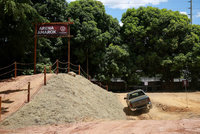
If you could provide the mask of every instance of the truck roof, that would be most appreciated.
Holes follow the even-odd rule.
[[[141,89],[137,89],[137,90],[132,91],[128,93],[128,95],[136,92],[141,92],[139,91],[145,92]]]

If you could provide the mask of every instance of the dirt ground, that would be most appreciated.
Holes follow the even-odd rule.
[[[2,98],[2,111],[1,120],[2,120],[9,116],[23,106],[27,101],[28,83],[28,82],[32,82],[30,84],[30,92],[32,99],[34,96],[44,83],[44,75],[42,74],[38,74],[36,75],[18,76],[15,80],[14,78],[1,81],[0,82],[0,95]],[[47,80],[49,80],[50,79],[52,75],[51,74],[47,74]]]
[[[200,118],[200,92],[194,92],[190,93],[147,93],[147,94],[150,98],[152,102],[153,107],[149,112],[139,111],[134,112],[130,111],[127,107],[126,101],[124,99],[126,93],[117,93],[117,96],[118,94],[120,100],[124,106],[124,112],[126,113],[127,117],[127,119],[132,120],[175,120],[193,118]]]
[[[134,134],[138,133],[143,134],[182,134],[200,134],[200,92],[193,92],[188,94],[184,93],[146,93],[149,95],[153,105],[153,108],[148,112],[141,111],[137,112],[131,112],[127,107],[124,97],[127,93],[116,93],[119,99],[124,106],[124,109],[122,109],[127,116],[127,120],[116,120],[112,121],[106,120],[100,120],[85,122],[70,123],[49,125],[33,126],[11,130],[7,129],[0,129],[0,134],[29,134],[33,133],[42,134],[100,134],[104,133],[107,134]],[[26,100],[27,90],[27,85],[28,81],[31,81],[31,89],[31,93],[38,91],[38,87],[42,86],[43,80],[43,75],[39,74],[40,75],[18,77],[16,80],[8,80],[4,82],[0,82],[0,94],[3,98],[3,113],[2,118],[7,117],[21,107]]]
[[[24,106],[14,114],[6,119],[0,123],[0,127],[3,127],[11,129],[21,128],[36,125],[41,125],[60,124],[76,122],[99,120],[103,119],[110,120],[125,120],[126,116],[123,110],[123,106],[120,102],[117,95],[106,91],[106,90],[99,87],[83,77],[79,75],[75,77],[67,74],[59,74],[57,75],[53,75],[51,79],[47,83],[47,85],[42,87],[39,94],[29,103]]]
[[[103,121],[83,122],[79,123],[55,125],[35,126],[23,128],[12,130],[4,130],[0,129],[0,133],[3,134],[200,134],[200,119],[186,119],[182,120],[178,120],[174,121],[170,120],[131,120]]]

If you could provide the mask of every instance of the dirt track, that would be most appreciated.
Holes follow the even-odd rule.
[[[189,120],[185,119],[183,120],[174,121],[164,120],[160,121],[156,120],[147,120],[129,121],[125,120],[119,121],[102,121],[86,122],[74,124],[55,125],[51,125],[30,127],[14,130],[2,130],[0,129],[1,134],[35,134],[33,133],[41,134],[199,134],[200,132],[200,119],[193,120]]]
[[[0,81],[0,95],[2,98],[2,114],[1,118],[2,120],[4,119],[13,113],[21,107],[23,106],[23,105],[27,100],[27,94],[28,82],[31,82],[31,88],[30,90],[32,98],[34,94],[40,89],[44,82],[44,75],[42,74],[38,74],[36,75],[19,76],[15,79],[10,79],[2,81]],[[47,75],[47,80],[51,78],[52,75],[50,74]]]
[[[24,134],[28,133],[49,134],[74,134],[72,133],[79,134],[85,133],[94,134],[92,133],[99,134],[105,133],[114,134],[121,134],[128,133],[126,134],[141,133],[151,133],[156,134],[160,133],[165,134],[177,133],[182,134],[182,133],[189,134],[200,134],[200,92],[193,93],[188,93],[188,106],[187,108],[186,93],[147,93],[150,97],[153,104],[153,109],[151,109],[149,113],[139,112],[132,112],[127,109],[127,106],[124,100],[125,93],[121,93],[117,94],[120,100],[124,106],[124,111],[126,114],[128,120],[120,120],[113,121],[99,120],[91,122],[81,122],[73,124],[61,124],[38,126],[33,126],[20,129],[12,130],[0,129],[0,134],[9,133],[20,133]],[[25,99],[20,98],[26,98],[26,94],[27,82],[36,83],[35,88],[31,86],[32,90],[40,87],[43,81],[43,75],[35,75],[33,76],[26,76],[18,77],[17,80],[10,80],[6,82],[0,82],[1,95],[4,101],[3,106],[7,112],[2,115],[3,117],[7,116],[16,110],[20,104],[24,103]],[[5,94],[4,90],[10,92]]]
[[[146,113],[142,111],[135,112],[131,112],[127,107],[127,105],[124,99],[124,98],[126,94],[124,93],[119,93],[118,95],[120,100],[124,106],[124,111],[126,114],[128,119],[131,120],[174,120],[192,118],[200,118],[200,92],[192,92],[194,93],[189,93],[187,94],[188,100],[188,106],[187,104],[186,93],[146,93],[149,95],[153,105],[153,108],[149,111],[151,112]]]

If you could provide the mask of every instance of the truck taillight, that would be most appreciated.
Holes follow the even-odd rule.
[[[150,102],[150,98],[147,98],[148,102]]]
[[[132,103],[130,103],[130,107],[133,107]]]

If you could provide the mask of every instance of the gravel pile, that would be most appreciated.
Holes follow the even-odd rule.
[[[81,76],[77,75],[76,77],[66,74],[60,74],[54,76],[48,81],[47,85],[42,87],[41,92],[36,96],[34,98],[30,103],[26,105],[13,115],[8,118],[1,123],[0,126],[12,128],[17,128],[34,125],[56,124],[65,123],[77,122],[84,121],[89,121],[97,119],[112,119],[110,120],[126,119],[126,115],[123,111],[123,105],[119,101],[116,95],[107,91],[92,83],[88,80]]]

